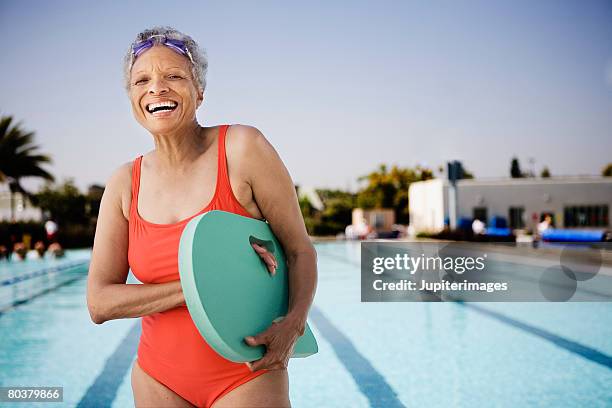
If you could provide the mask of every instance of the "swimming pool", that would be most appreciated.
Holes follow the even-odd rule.
[[[612,303],[360,303],[359,242],[317,243],[319,266],[318,288],[309,321],[319,344],[319,353],[306,359],[292,359],[290,363],[290,396],[294,407],[397,407],[401,406],[456,407],[494,406],[601,407],[612,405]],[[139,319],[124,319],[95,325],[90,321],[85,298],[85,272],[79,277],[0,314],[0,382],[2,386],[53,385],[64,386],[64,406],[133,406],[130,382],[130,372],[139,335]],[[88,253],[82,251],[74,256],[86,258]],[[138,282],[130,275],[130,283]]]

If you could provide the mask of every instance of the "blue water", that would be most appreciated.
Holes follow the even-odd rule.
[[[392,407],[396,406],[459,407],[599,407],[612,406],[612,303],[360,303],[359,243],[317,243],[319,266],[318,287],[309,322],[319,344],[319,353],[306,359],[292,359],[289,365],[291,402],[294,407]],[[53,289],[6,310],[0,316],[0,386],[64,386],[64,403],[34,406],[133,406],[130,382],[130,371],[138,338],[139,319],[124,319],[96,325],[90,321],[85,299],[86,267],[81,267],[80,277],[61,282]],[[72,252],[65,262],[87,259],[88,251]],[[6,264],[0,266],[0,279],[9,272]],[[73,277],[80,274],[72,270]]]

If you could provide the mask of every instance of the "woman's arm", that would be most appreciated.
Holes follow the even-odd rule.
[[[87,303],[92,321],[98,324],[114,319],[138,317],[174,308],[185,303],[180,281],[157,284],[126,284],[129,269],[128,260],[128,222],[123,212],[122,200],[130,199],[131,191],[131,163],[126,163],[114,172],[106,185],[100,206],[87,282]]]
[[[236,125],[231,128],[234,133],[236,145],[240,146],[237,153],[241,169],[240,171],[249,182],[257,205],[281,244],[287,256],[289,288],[289,299],[288,312],[281,325],[289,331],[295,331],[295,336],[291,335],[289,340],[293,342],[304,333],[308,311],[313,301],[317,283],[317,261],[316,252],[307,233],[299,205],[295,188],[290,175],[276,151],[259,130],[251,126]],[[275,356],[267,356],[275,349],[267,342],[268,350],[264,358],[253,364],[252,369],[269,368],[280,368],[283,364],[273,363]],[[253,344],[266,344],[265,335],[255,337]],[[285,348],[283,342],[278,342],[278,348]],[[280,355],[284,351],[279,350]]]

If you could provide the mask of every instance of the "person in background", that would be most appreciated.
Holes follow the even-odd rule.
[[[45,257],[45,253],[46,249],[44,244],[43,242],[39,240],[34,245],[34,249],[28,252],[27,257],[27,259],[42,259]]]
[[[36,242],[34,246],[34,249],[38,254],[40,258],[44,258],[44,257],[46,250],[44,242],[39,240],[39,241]]]
[[[544,232],[549,229],[553,227],[552,217],[548,214],[546,214],[543,221],[539,223],[537,227],[539,237],[540,236],[541,237]]]
[[[533,248],[538,248],[542,240],[542,236],[545,232],[553,227],[553,220],[550,214],[545,214],[543,220],[536,225],[536,229],[532,243]]]
[[[477,218],[473,220],[472,226],[472,230],[475,235],[481,235],[485,234],[486,230],[486,224],[482,221]]]
[[[27,252],[27,248],[23,242],[18,242],[14,244],[13,249],[13,253],[17,260],[21,261],[25,260]]]
[[[55,258],[60,258],[64,256],[64,251],[60,244],[58,242],[54,242],[48,246],[48,252]]]
[[[11,251],[17,243],[21,242],[22,233],[20,224],[14,219],[12,219],[9,225],[8,230],[9,239],[8,243],[8,247]],[[10,257],[12,252],[9,252],[9,259]]]
[[[357,236],[358,234],[358,239],[366,239],[369,235],[369,234],[373,232],[373,228],[369,225],[365,217],[362,217],[359,223],[356,225],[355,229]]]
[[[45,228],[48,242],[54,242],[56,239],[58,228],[58,227],[57,223],[50,218],[45,223]]]
[[[0,260],[5,259],[9,260],[8,259],[9,257],[9,253],[7,247],[4,245],[0,245]]]

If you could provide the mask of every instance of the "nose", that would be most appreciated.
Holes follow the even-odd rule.
[[[153,78],[150,82],[149,93],[152,94],[162,94],[168,92],[168,87],[166,83],[163,79],[164,78]]]

